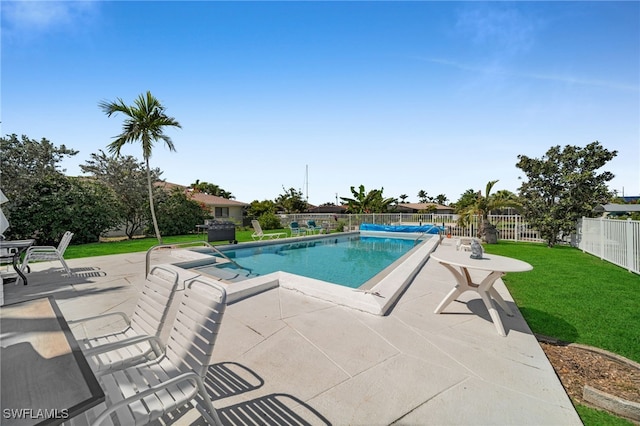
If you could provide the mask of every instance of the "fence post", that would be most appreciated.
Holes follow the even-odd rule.
[[[627,218],[625,225],[626,247],[626,265],[629,272],[633,272],[633,262],[634,258],[633,245],[633,227],[631,222],[631,218]]]
[[[599,228],[600,240],[600,258],[604,260],[604,226],[603,217],[600,217],[599,222],[600,230]]]

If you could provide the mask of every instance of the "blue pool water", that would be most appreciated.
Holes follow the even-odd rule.
[[[224,254],[244,268],[251,269],[251,276],[262,275],[278,271],[283,271],[353,288],[359,287],[415,247],[414,240],[352,236],[341,236],[334,238],[328,238],[254,247],[225,250]],[[201,272],[216,275],[215,268],[238,270],[231,263],[219,266],[210,265],[194,268]]]

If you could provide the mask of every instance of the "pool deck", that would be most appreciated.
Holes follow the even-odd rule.
[[[228,305],[215,350],[215,363],[210,367],[207,384],[215,406],[226,424],[260,424],[409,425],[582,425],[581,421],[544,353],[500,280],[494,286],[516,313],[512,318],[499,311],[508,335],[499,336],[478,294],[465,293],[439,316],[432,312],[452,287],[454,277],[436,261],[429,260],[387,316],[379,316],[338,305],[279,286]],[[132,312],[143,282],[145,266],[145,252],[70,260],[69,264],[76,276],[64,277],[57,270],[59,263],[42,263],[34,265],[28,286],[4,284],[5,304],[53,294],[67,320],[115,311]],[[187,408],[162,421],[171,424],[204,424],[197,410]],[[153,253],[152,265],[178,262],[170,249]],[[454,240],[445,239],[435,250],[455,250]],[[102,324],[100,330],[114,326]]]

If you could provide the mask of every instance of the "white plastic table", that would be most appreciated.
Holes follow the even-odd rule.
[[[494,299],[509,317],[514,315],[504,300],[493,287],[496,280],[508,272],[524,272],[534,269],[531,265],[523,261],[502,256],[483,253],[483,259],[472,259],[469,252],[462,251],[446,252],[441,253],[436,251],[429,256],[439,262],[453,274],[457,284],[438,305],[434,313],[439,314],[453,301],[461,294],[467,291],[473,291],[479,294],[488,310],[496,329],[501,336],[507,336],[498,312],[495,307]],[[489,271],[488,275],[479,283],[474,283],[469,273],[469,269]]]

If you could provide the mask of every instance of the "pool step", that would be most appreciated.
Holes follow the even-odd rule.
[[[258,276],[257,274],[253,274],[246,270],[229,267],[207,267],[206,270],[206,274],[209,275],[214,276],[222,280],[233,282],[237,282],[242,281]]]

